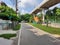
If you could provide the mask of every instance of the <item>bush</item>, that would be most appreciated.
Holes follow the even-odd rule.
[[[0,37],[7,38],[5,39],[10,39],[12,37],[16,37],[16,34],[3,34],[1,35],[0,36]]]
[[[12,29],[16,31],[19,30],[21,25],[19,24],[17,24],[16,27],[15,27]]]

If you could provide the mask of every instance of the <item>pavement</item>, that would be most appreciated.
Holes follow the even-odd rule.
[[[13,42],[16,40],[14,39],[15,40],[9,39],[1,38],[0,36],[0,45],[13,45]],[[13,34],[17,33],[17,31],[9,30],[0,30],[0,35],[3,34]]]
[[[60,45],[60,40],[57,39],[50,34],[41,30],[34,27],[26,23],[21,23],[21,29],[20,34],[21,32],[20,36],[19,41],[20,39],[19,45]]]
[[[17,33],[17,31],[9,30],[0,30],[0,35],[3,34],[13,34]]]
[[[14,40],[3,39],[5,38],[0,38],[0,45],[12,45],[13,41]]]

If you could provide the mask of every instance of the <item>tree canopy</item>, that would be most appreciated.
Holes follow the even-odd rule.
[[[6,20],[17,21],[19,20],[19,18],[16,14],[16,12],[11,8],[10,7],[1,5],[0,8],[0,19]]]
[[[46,18],[48,15],[48,19],[53,20],[56,22],[57,21],[60,19],[60,8],[56,7],[55,8],[51,10],[49,9],[46,13]]]
[[[28,22],[32,20],[32,15],[28,14],[23,14],[22,16],[21,14],[21,18],[22,22],[23,20]]]

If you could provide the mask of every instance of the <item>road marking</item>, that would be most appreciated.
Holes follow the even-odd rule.
[[[19,30],[19,33],[18,33],[18,45],[20,45],[20,42],[21,42],[20,37],[21,37],[21,30],[22,30],[22,28]],[[22,24],[21,24],[22,25]],[[22,26],[21,27],[22,27]]]

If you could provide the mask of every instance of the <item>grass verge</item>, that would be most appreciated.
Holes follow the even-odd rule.
[[[52,34],[59,34],[60,36],[60,28],[48,27],[40,24],[36,24],[30,23],[31,25],[40,29],[44,31],[48,32]]]
[[[16,34],[3,34],[1,35],[0,36],[1,37],[2,37],[6,39],[9,39],[13,37],[16,37]]]

